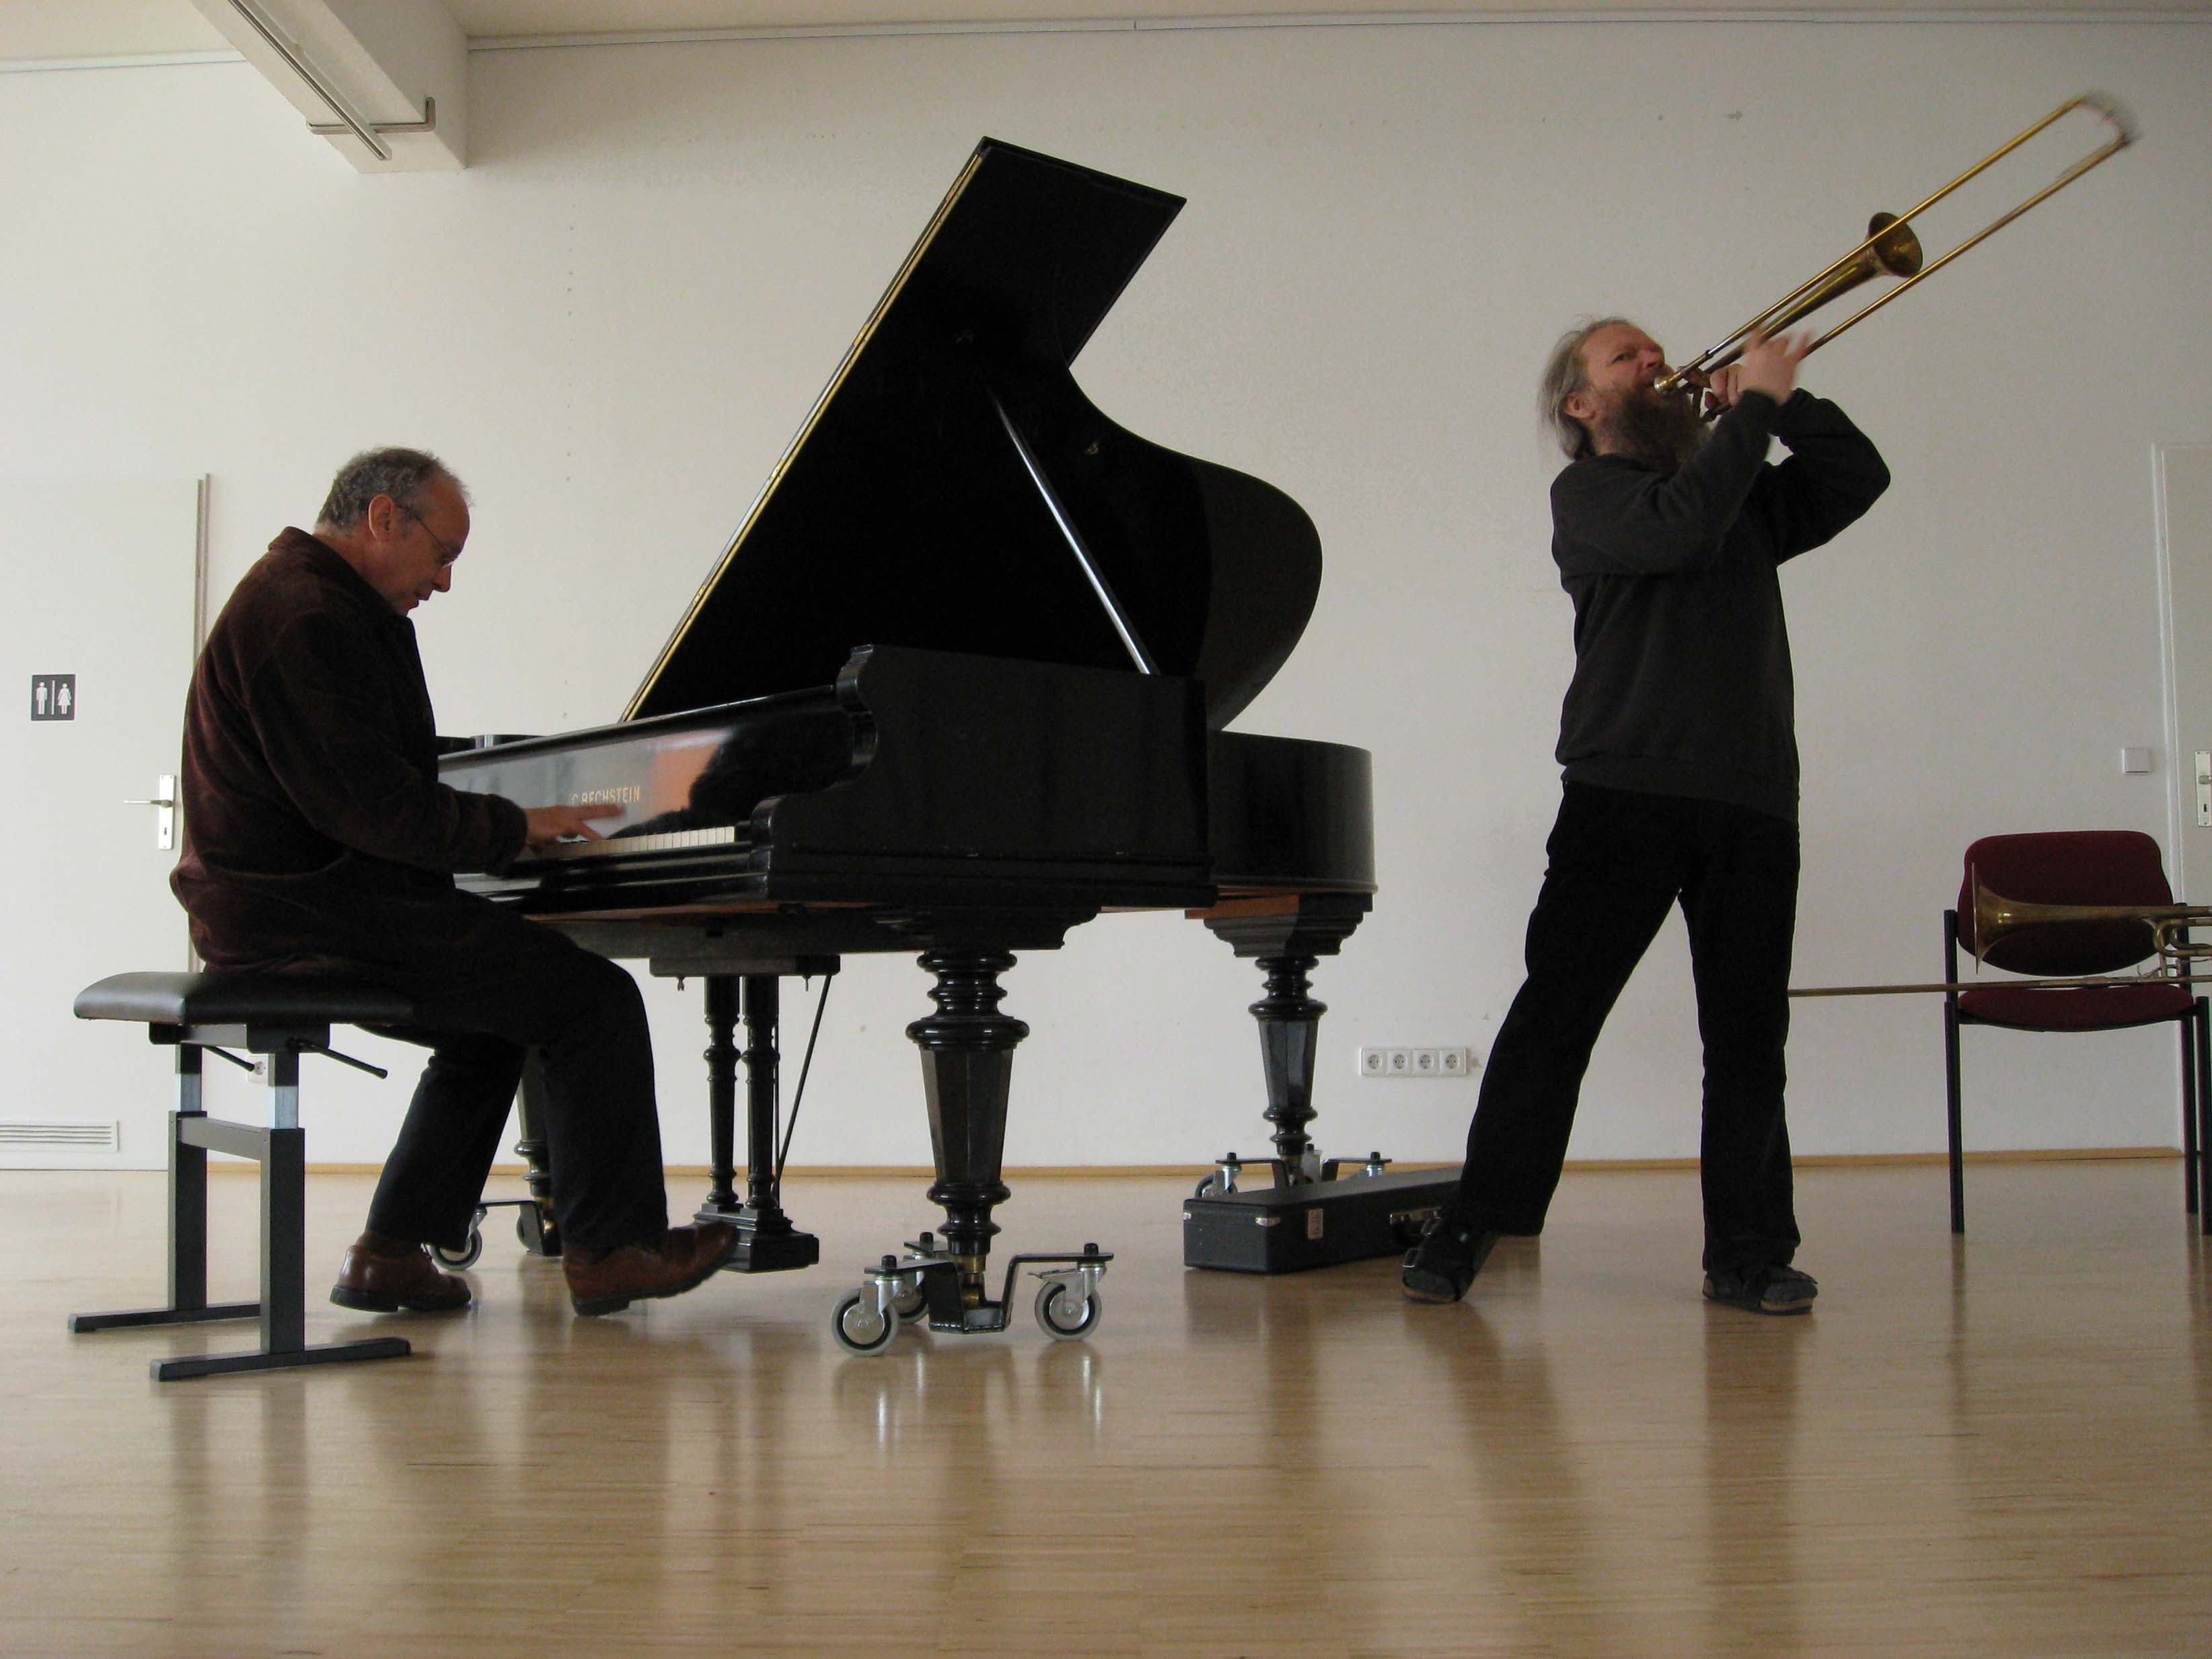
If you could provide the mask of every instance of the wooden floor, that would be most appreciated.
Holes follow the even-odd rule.
[[[1947,1234],[1941,1169],[1818,1170],[1801,1175],[1801,1213],[1823,1297],[1810,1319],[1772,1320],[1700,1302],[1694,1176],[1669,1172],[1570,1174],[1543,1241],[1507,1241],[1464,1306],[1408,1306],[1383,1262],[1271,1281],[1182,1269],[1177,1182],[1030,1179],[1002,1212],[1009,1249],[1108,1244],[1107,1316],[1089,1343],[1049,1343],[1024,1312],[1012,1334],[960,1340],[906,1333],[884,1358],[847,1358],[826,1317],[860,1264],[930,1218],[915,1181],[797,1182],[791,1207],[823,1238],[828,1265],[801,1274],[720,1280],[689,1297],[598,1322],[569,1314],[556,1272],[494,1235],[466,1316],[368,1319],[312,1302],[310,1340],[390,1329],[416,1343],[410,1360],[155,1386],[149,1356],[246,1344],[250,1326],[68,1336],[65,1315],[156,1300],[163,1220],[160,1176],[0,1173],[0,1655],[131,1655],[1395,1656],[2201,1656],[2212,1650],[2212,1303],[2203,1241],[2183,1224],[2175,1162],[1977,1167],[1968,1241]],[[312,1279],[319,1288],[366,1205],[365,1177],[311,1179]],[[216,1182],[218,1246],[238,1265],[214,1287],[250,1296],[252,1181]]]

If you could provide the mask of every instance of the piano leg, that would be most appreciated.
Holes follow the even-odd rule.
[[[1335,955],[1372,906],[1370,896],[1358,894],[1296,894],[1227,900],[1210,910],[1193,913],[1242,957],[1255,960],[1265,976],[1267,995],[1249,1008],[1259,1025],[1267,1103],[1263,1117],[1273,1127],[1275,1185],[1302,1185],[1322,1178],[1322,1170],[1306,1127],[1318,1115],[1311,1104],[1320,1019],[1327,1006],[1310,995],[1310,975],[1323,955]]]
[[[757,1217],[765,1211],[788,1227],[779,1206],[779,1182],[775,1167],[780,1085],[780,981],[774,975],[748,975],[742,981],[743,1012],[746,1041],[741,1057],[746,1077],[748,1147],[747,1201]]]
[[[1234,1187],[1235,1156],[1184,1205],[1186,1266],[1267,1273],[1331,1265],[1396,1253],[1410,1244],[1456,1184],[1456,1170],[1391,1172],[1379,1153],[1346,1163],[1358,1171],[1339,1177],[1338,1160],[1320,1160],[1306,1130],[1317,1114],[1311,1105],[1322,1004],[1310,996],[1309,977],[1322,956],[1334,955],[1370,908],[1369,896],[1357,894],[1303,894],[1233,898],[1195,915],[1242,957],[1255,960],[1266,977],[1267,995],[1249,1010],[1258,1022],[1267,1097],[1265,1118],[1273,1127],[1273,1187],[1242,1191]]]
[[[707,1068],[712,1183],[709,1195],[696,1215],[702,1221],[734,1219],[741,1207],[734,1189],[734,1118],[738,1050],[732,1037],[741,1001],[738,975],[714,973],[704,978],[704,1014],[710,1040],[702,1054]],[[768,1039],[772,1047],[775,1039],[772,1030]]]
[[[945,1208],[944,1251],[958,1267],[963,1298],[972,1307],[987,1299],[983,1270],[991,1237],[1000,1230],[991,1218],[992,1208],[1012,1195],[1000,1178],[1013,1050],[1030,1032],[1026,1024],[998,1010],[1004,994],[997,975],[1014,965],[1015,957],[1003,951],[941,946],[922,956],[919,962],[936,977],[930,994],[938,1012],[908,1025],[907,1034],[920,1049],[938,1178],[927,1196]]]
[[[1319,960],[1310,955],[1288,955],[1259,958],[1268,994],[1249,1009],[1258,1023],[1268,1104],[1262,1116],[1274,1127],[1276,1185],[1285,1186],[1313,1182],[1320,1177],[1318,1154],[1305,1127],[1318,1115],[1311,1104],[1320,1018],[1327,1012],[1326,1005],[1309,996],[1309,975]]]

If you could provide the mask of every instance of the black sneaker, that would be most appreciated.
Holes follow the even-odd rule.
[[[1819,1291],[1816,1281],[1810,1276],[1788,1265],[1754,1264],[1708,1272],[1704,1285],[1704,1296],[1709,1300],[1772,1315],[1792,1315],[1809,1312]]]
[[[1479,1232],[1464,1224],[1439,1219],[1404,1258],[1401,1285],[1407,1299],[1427,1304],[1447,1304],[1462,1300],[1492,1252],[1500,1235],[1494,1231]]]

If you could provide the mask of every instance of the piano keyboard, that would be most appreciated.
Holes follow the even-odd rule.
[[[738,827],[719,826],[651,835],[629,836],[617,836],[600,839],[561,842],[526,851],[518,863],[540,860],[562,860],[617,854],[624,856],[670,850],[738,844],[743,838]]]

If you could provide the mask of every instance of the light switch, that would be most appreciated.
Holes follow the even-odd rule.
[[[2152,769],[2151,750],[2148,747],[2130,746],[2123,747],[2120,752],[2121,770],[2125,774],[2148,774]]]

